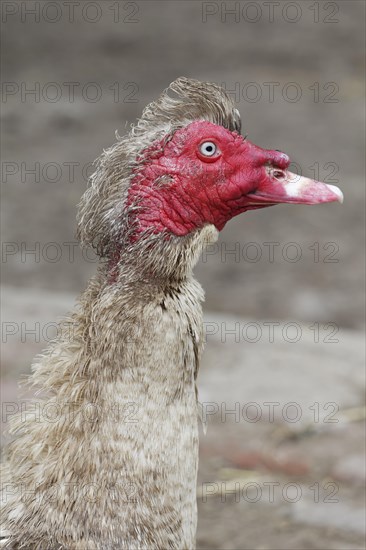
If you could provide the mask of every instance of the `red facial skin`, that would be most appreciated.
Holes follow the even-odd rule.
[[[183,236],[207,224],[212,224],[219,230],[223,229],[228,220],[246,210],[268,206],[281,202],[291,202],[312,204],[318,202],[328,202],[341,199],[324,184],[308,180],[312,185],[305,183],[306,193],[297,189],[295,195],[288,194],[286,187],[286,170],[290,163],[289,157],[281,152],[263,149],[246,140],[236,132],[231,132],[221,126],[205,121],[196,121],[183,128],[176,131],[171,140],[166,144],[156,142],[142,153],[142,159],[146,159],[142,169],[140,168],[131,182],[128,198],[128,205],[137,204],[141,207],[136,212],[136,238],[140,232],[151,229],[155,232],[167,231],[177,236]],[[203,142],[213,142],[218,149],[212,157],[205,156],[199,148]]]

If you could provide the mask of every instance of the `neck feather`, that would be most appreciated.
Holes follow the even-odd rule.
[[[116,283],[122,284],[126,282],[141,281],[155,283],[160,282],[164,284],[183,280],[190,275],[206,245],[215,242],[218,237],[218,230],[212,225],[207,225],[187,235],[179,237],[165,232],[155,234],[141,235],[137,241],[133,241],[127,236],[119,246],[111,253],[107,266],[107,281],[111,284]]]

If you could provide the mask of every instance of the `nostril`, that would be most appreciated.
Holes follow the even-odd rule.
[[[268,167],[267,165],[267,172],[269,177],[272,178],[279,180],[281,180],[285,179],[286,175],[285,171],[280,168],[269,165]]]

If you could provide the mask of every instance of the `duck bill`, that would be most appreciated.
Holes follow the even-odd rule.
[[[343,202],[343,195],[341,191],[338,187],[314,180],[286,171],[277,171],[277,178],[276,171],[272,172],[269,168],[268,179],[260,185],[254,193],[246,195],[252,205],[257,207],[284,203],[297,204],[305,204],[310,205],[333,202]]]

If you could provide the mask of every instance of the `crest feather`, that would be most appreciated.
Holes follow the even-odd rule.
[[[233,102],[224,89],[216,84],[181,77],[173,81],[170,85],[160,96],[158,100],[147,105],[143,112],[141,117],[134,129],[135,135],[163,124],[170,124],[174,126],[183,126],[195,120],[205,120],[222,126],[231,131],[241,132],[241,124],[240,115]]]

